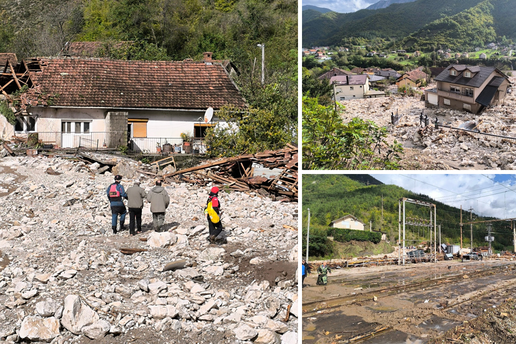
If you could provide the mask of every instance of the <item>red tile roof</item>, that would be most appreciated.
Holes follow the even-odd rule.
[[[31,72],[31,78],[35,87],[29,90],[25,98],[32,105],[47,105],[44,100],[49,95],[56,95],[50,105],[57,107],[95,107],[121,109],[128,108],[191,109],[205,109],[211,106],[216,110],[226,105],[245,107],[245,101],[239,91],[226,72],[222,65],[214,63],[161,61],[130,61],[84,58],[52,58],[48,59],[40,59],[41,71]]]
[[[2,68],[6,66],[8,60],[10,61],[13,66],[14,66],[18,63],[17,58],[15,53],[0,53],[0,68]]]

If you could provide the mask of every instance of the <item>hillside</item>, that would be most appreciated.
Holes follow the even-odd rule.
[[[386,8],[391,5],[395,3],[403,3],[412,2],[416,0],[381,0],[367,7],[366,9],[373,10],[379,9]]]
[[[472,51],[476,47],[482,47],[491,42],[496,42],[498,36],[495,27],[496,20],[494,14],[494,2],[499,11],[505,6],[505,12],[510,13],[511,9],[507,8],[508,4],[503,4],[499,1],[487,0],[469,9],[452,16],[446,17],[433,21],[414,33],[407,37],[397,44],[409,50],[418,50],[429,51],[448,48],[454,51]]]
[[[418,0],[413,2],[394,4],[386,8],[375,10],[366,9],[354,13],[330,15],[322,15],[303,25],[303,48],[315,45],[342,45],[351,37],[360,37],[370,40],[374,38],[396,41],[395,48],[415,48],[431,50],[431,43],[459,46],[475,46],[481,43],[488,43],[504,36],[510,39],[516,38],[516,14],[509,0]]]
[[[311,5],[303,5],[302,7],[302,11],[313,10],[322,13],[331,12],[332,10],[325,8],[315,6]]]
[[[307,211],[308,207],[311,213],[311,228],[327,229],[330,222],[350,213],[368,225],[371,220],[373,230],[380,230],[388,235],[389,240],[395,240],[398,234],[398,216],[399,199],[405,197],[436,204],[437,210],[437,224],[441,224],[442,242],[460,243],[460,209],[443,204],[432,199],[425,195],[416,194],[394,185],[366,185],[350,178],[345,175],[305,175],[303,177],[303,226],[306,227],[307,221]],[[494,244],[497,249],[512,246],[512,233],[505,222],[495,222],[492,229],[497,232],[497,240]],[[407,216],[426,220],[430,219],[428,208],[406,203]],[[485,226],[474,225],[474,245],[484,245]],[[422,239],[422,227],[415,227],[407,226],[408,238]],[[469,245],[469,225],[464,230],[464,246]],[[463,218],[469,217],[469,213],[463,212]]]

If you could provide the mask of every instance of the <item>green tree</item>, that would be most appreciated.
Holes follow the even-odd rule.
[[[355,118],[346,125],[332,108],[320,105],[316,98],[303,97],[303,112],[302,145],[303,169],[399,169],[398,163],[401,158],[402,148],[396,141],[391,145],[385,139],[387,135],[386,129],[378,127],[374,122]]]

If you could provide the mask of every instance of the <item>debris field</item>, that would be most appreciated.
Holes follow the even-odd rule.
[[[111,212],[105,190],[113,181],[113,173],[125,175],[122,184],[126,190],[136,178],[142,180],[142,187],[148,191],[154,184],[155,180],[135,171],[142,166],[134,162],[118,163],[108,172],[98,173],[103,167],[100,163],[39,156],[7,156],[0,159],[0,341],[7,343],[29,342],[82,343],[297,343],[298,306],[297,283],[297,203],[277,201],[251,190],[244,192],[221,188],[221,218],[227,243],[210,245],[204,209],[210,187],[217,184],[206,182],[201,186],[183,182],[174,182],[167,178],[164,186],[172,199],[166,213],[164,230],[160,232],[151,231],[152,215],[146,202],[142,212],[143,233],[131,237],[127,230],[114,235],[111,230]]]
[[[462,170],[474,169],[479,170],[512,170],[516,169],[516,93],[507,94],[503,105],[490,108],[478,115],[463,111],[438,108],[426,108],[419,95],[414,97],[397,95],[392,95],[387,98],[360,99],[343,102],[345,109],[341,116],[346,123],[356,116],[371,121],[388,129],[388,141],[401,143],[405,152],[404,157],[400,163],[403,169],[443,170],[457,169]],[[482,133],[515,138],[511,139],[440,127],[436,129],[434,122],[437,117],[440,124],[458,128],[472,128]],[[422,113],[429,117],[429,125],[421,124],[420,117]],[[396,125],[391,124],[391,117],[394,113],[401,117]],[[516,77],[509,77],[512,84],[516,82]]]

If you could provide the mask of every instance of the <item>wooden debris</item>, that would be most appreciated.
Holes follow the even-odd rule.
[[[3,146],[6,151],[12,156],[14,156],[14,152],[12,150],[8,145],[4,143]]]
[[[281,198],[281,200],[297,201],[298,197],[298,148],[289,144],[286,148],[275,151],[266,151],[254,154],[244,154],[236,157],[228,158],[166,174],[162,177],[168,182],[185,182],[200,185],[205,185],[211,182],[223,184],[225,189],[236,191],[248,191],[253,190],[261,194],[271,194]],[[254,176],[253,163],[261,164],[266,168],[275,168],[282,170],[277,176]]]
[[[129,248],[120,248],[120,252],[123,254],[127,255],[131,255],[135,253],[144,252],[148,251],[147,249]]]
[[[47,169],[45,173],[51,175],[59,175],[63,174],[54,170],[50,167],[48,168]]]
[[[290,303],[287,308],[286,317],[285,316],[284,322],[288,322],[290,316],[290,312],[291,306]]]
[[[162,271],[164,272],[167,271],[172,271],[185,268],[186,264],[186,260],[180,260],[178,261],[171,262],[167,264],[166,264]]]

